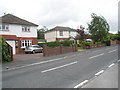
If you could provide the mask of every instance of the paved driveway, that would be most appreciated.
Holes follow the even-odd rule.
[[[37,59],[43,57],[43,53],[39,53],[31,54],[26,54],[22,53],[24,54],[17,54],[13,56],[15,62],[16,61],[20,61],[33,59]]]

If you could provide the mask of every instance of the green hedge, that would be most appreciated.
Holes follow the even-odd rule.
[[[11,51],[7,43],[6,44],[6,40],[2,37],[0,37],[0,55],[2,55],[2,62],[8,62],[12,61],[11,57],[10,53],[11,55]],[[1,54],[1,52],[2,52],[2,53]]]
[[[79,46],[83,47],[84,46],[88,46],[93,45],[93,41],[80,41],[79,43],[81,44]]]
[[[51,47],[56,47],[61,45],[66,46],[72,46],[74,43],[74,41],[64,40],[66,41],[57,41],[44,43],[39,43],[38,45],[42,47],[45,45]]]

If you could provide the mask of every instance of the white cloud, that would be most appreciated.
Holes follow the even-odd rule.
[[[36,23],[41,26],[46,26],[49,28],[51,28],[57,25],[68,26],[68,27],[77,28],[77,26],[81,24],[86,27],[87,27],[87,23],[89,23],[91,19],[91,13],[97,13],[95,14],[104,16],[110,25],[112,31],[115,32],[115,29],[117,32],[117,25],[118,9],[117,11],[118,5],[118,1],[120,0],[1,0],[0,6],[1,10],[0,11],[0,15],[3,15],[4,12],[8,13],[12,13],[17,16],[32,22]]]

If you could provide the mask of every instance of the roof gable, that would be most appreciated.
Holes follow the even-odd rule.
[[[33,23],[22,19],[18,17],[11,14],[7,14],[3,16],[2,17],[2,23],[13,24],[23,25],[34,26],[39,26]]]
[[[76,30],[68,27],[56,26],[56,27],[45,32],[54,31],[75,31],[76,33]]]

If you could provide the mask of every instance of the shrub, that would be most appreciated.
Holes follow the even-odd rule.
[[[106,44],[106,46],[110,46],[110,40],[108,39],[106,40],[105,40],[102,42]]]
[[[39,46],[44,47],[42,46],[47,45],[47,43],[38,43]]]
[[[56,47],[60,45],[60,42],[58,41],[54,41],[56,42],[47,42],[47,44],[46,45],[50,47]]]
[[[91,46],[93,43],[93,41],[81,41],[79,42],[83,45],[80,46]]]
[[[7,60],[7,62],[12,61],[10,53],[11,53],[11,51],[7,43],[6,44],[6,40],[2,37],[0,37],[0,45],[1,43],[0,48],[1,51],[0,52],[3,52],[1,53],[0,54],[2,57],[2,62],[6,62]]]
[[[45,45],[49,46],[50,47],[56,47],[61,45],[66,46],[70,46],[74,44],[74,41],[64,40],[66,41],[57,41],[44,43],[39,43],[38,45],[42,47]]]
[[[60,44],[64,46],[72,46],[74,43],[74,41],[64,40],[66,41],[61,41]]]

